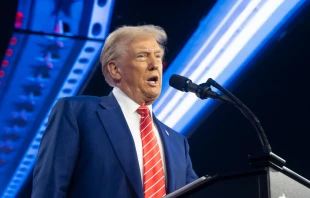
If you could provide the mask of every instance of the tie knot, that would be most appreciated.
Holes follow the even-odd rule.
[[[149,113],[149,109],[145,106],[141,106],[137,109],[137,113],[140,114],[141,117],[146,117]]]

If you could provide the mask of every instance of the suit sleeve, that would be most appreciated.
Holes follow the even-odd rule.
[[[184,142],[186,154],[187,166],[186,180],[186,184],[190,183],[197,179],[198,177],[193,169],[191,159],[189,153],[189,147],[187,139],[184,136]]]
[[[64,198],[66,195],[77,158],[79,150],[79,133],[76,120],[71,103],[68,99],[61,99],[54,106],[50,115],[48,124],[41,142],[33,175],[33,181],[32,198]]]

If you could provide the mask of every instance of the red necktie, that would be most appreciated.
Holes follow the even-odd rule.
[[[149,109],[145,106],[140,106],[137,111],[141,115],[140,122],[140,128],[143,152],[143,167],[144,173],[143,178],[144,194],[144,198],[160,198],[166,195],[165,182],[163,164],[161,157],[160,150],[152,125],[152,120],[149,113]]]

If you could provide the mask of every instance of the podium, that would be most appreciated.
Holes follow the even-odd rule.
[[[261,157],[251,158],[250,162],[252,169],[244,172],[226,175],[204,176],[170,194],[167,195],[163,198],[241,198],[310,198],[310,182],[306,179],[284,166],[285,161],[279,157],[280,160],[274,160],[273,156],[263,156]]]

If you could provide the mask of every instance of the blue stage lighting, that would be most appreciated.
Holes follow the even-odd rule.
[[[160,120],[176,130],[184,134],[190,133],[193,126],[197,123],[199,116],[205,117],[211,111],[214,106],[211,100],[202,101],[193,94],[186,94],[176,91],[167,84],[171,75],[176,73],[187,77],[197,84],[205,82],[208,78],[212,78],[224,86],[231,82],[238,73],[265,44],[269,41],[277,30],[284,25],[287,20],[307,1],[303,0],[292,0],[288,1],[280,0],[269,1],[265,0],[237,1],[231,1],[219,0],[209,14],[201,21],[200,25],[181,52],[168,68],[163,77],[163,87],[162,94],[158,101],[155,103],[154,110]],[[204,115],[201,115],[203,111]]]

